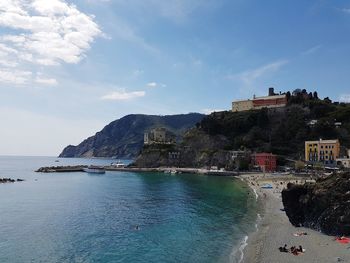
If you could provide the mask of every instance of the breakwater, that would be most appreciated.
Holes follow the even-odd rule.
[[[234,171],[230,171],[214,170],[194,168],[180,168],[170,167],[148,168],[125,167],[107,166],[98,166],[98,168],[102,168],[108,171],[132,172],[153,172],[172,173],[176,174],[177,173],[187,173],[198,174],[218,176],[238,176],[239,174]],[[70,172],[83,172],[85,168],[89,167],[86,165],[77,165],[75,166],[55,166],[41,167],[35,171],[38,172],[49,173]]]

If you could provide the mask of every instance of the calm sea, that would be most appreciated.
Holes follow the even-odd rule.
[[[10,184],[0,184],[0,262],[122,262],[201,262],[239,262],[241,257],[240,249],[244,246],[245,236],[254,229],[256,217],[255,196],[241,181],[233,178],[210,177],[186,174],[174,175],[151,173],[107,172],[103,175],[90,175],[86,173],[61,173],[53,174],[37,173],[33,171],[41,166],[76,164],[107,164],[116,160],[98,159],[59,159],[48,157],[0,157],[0,177],[22,178],[27,181]]]

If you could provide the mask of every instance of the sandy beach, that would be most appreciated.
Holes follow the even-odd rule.
[[[284,211],[282,211],[283,207],[281,195],[281,190],[290,181],[294,182],[298,180],[300,184],[303,181],[290,177],[286,178],[270,175],[254,174],[249,175],[241,175],[241,178],[247,182],[258,195],[258,203],[263,207],[261,217],[257,225],[257,231],[249,235],[247,247],[244,250],[244,263],[276,263],[313,262],[318,263],[341,262],[350,262],[350,244],[341,244],[335,241],[334,237],[325,235],[321,233],[307,228],[295,227],[290,223]],[[305,252],[297,256],[290,253],[280,252],[278,248],[286,244],[288,248],[301,245]],[[260,187],[266,183],[272,184],[273,189],[263,189]],[[306,232],[308,235],[294,236],[294,233]]]

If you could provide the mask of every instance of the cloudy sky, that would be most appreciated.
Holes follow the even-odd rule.
[[[192,112],[209,112],[213,110],[229,109],[232,100],[265,94],[268,86],[283,91],[299,88],[318,91],[320,96],[328,96],[335,100],[350,100],[350,1],[330,0],[264,0],[47,0],[0,0],[0,155],[58,155],[64,146],[77,143],[96,132],[111,121],[131,113],[157,114],[161,115]]]

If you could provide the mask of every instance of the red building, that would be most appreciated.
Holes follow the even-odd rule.
[[[273,95],[275,96],[258,97],[253,99],[253,108],[258,109],[264,108],[265,107],[270,108],[279,107],[283,107],[287,105],[287,99],[286,95]]]
[[[277,163],[277,156],[272,154],[273,153],[256,153],[251,156],[252,158],[252,164],[260,167],[262,171],[273,172],[271,171],[276,171]]]

